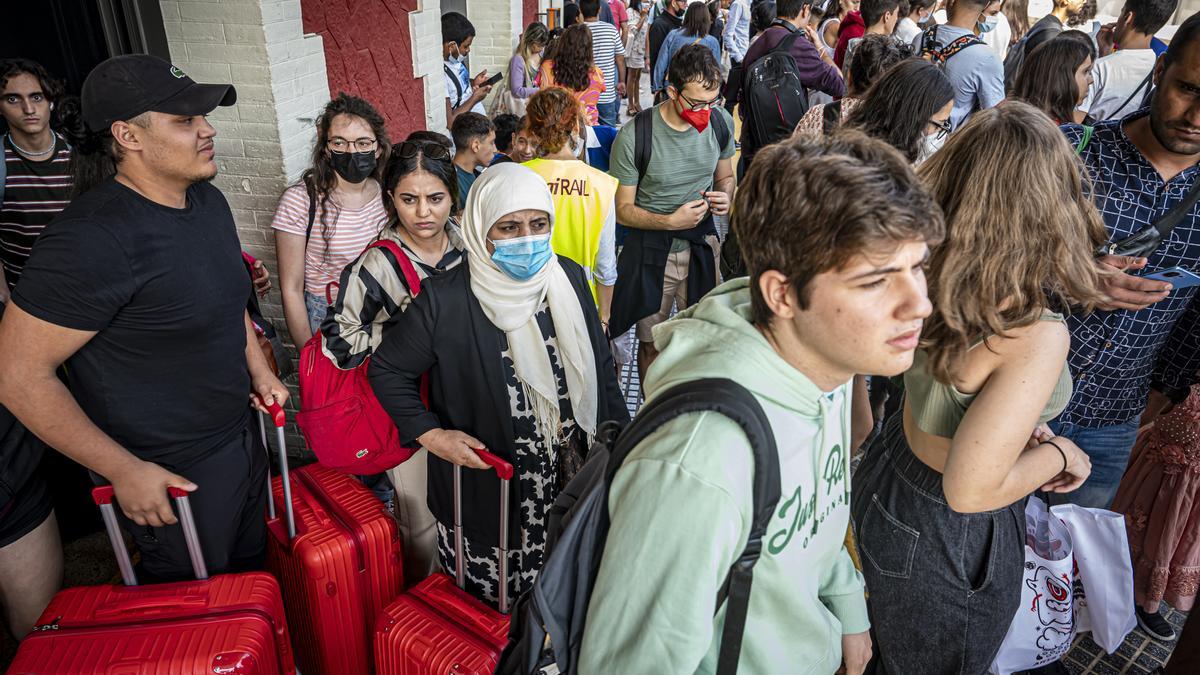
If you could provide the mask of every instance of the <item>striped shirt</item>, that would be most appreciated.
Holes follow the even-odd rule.
[[[306,246],[305,265],[305,291],[323,297],[328,284],[337,281],[344,267],[354,261],[369,243],[379,235],[388,218],[380,196],[363,206],[355,210],[339,208],[330,198],[325,224],[319,197],[311,234]],[[305,236],[308,227],[309,199],[304,183],[299,183],[286,189],[281,198],[271,227],[278,231]]]
[[[593,21],[585,23],[592,33],[594,63],[603,73],[605,85],[605,90],[600,94],[599,103],[610,103],[616,100],[618,78],[615,57],[624,52],[619,31],[610,23],[599,21]]]
[[[391,253],[380,248],[372,248],[364,252],[341,273],[339,294],[321,326],[323,353],[340,368],[346,370],[359,367],[382,342],[384,328],[393,316],[407,309],[413,298]],[[418,277],[422,280],[459,265],[464,258],[464,244],[458,224],[452,217],[446,227],[448,242],[442,258],[433,266],[427,264],[402,241],[395,228],[386,228],[378,237],[398,243],[413,264]]]
[[[69,174],[70,150],[65,141],[56,135],[56,152],[47,160],[33,161],[17,153],[8,137],[4,137],[3,150],[7,176],[5,182],[4,201],[0,209],[0,260],[10,292],[20,277],[35,241],[52,219],[69,204],[73,183]]]

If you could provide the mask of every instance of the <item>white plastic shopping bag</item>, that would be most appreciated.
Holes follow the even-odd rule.
[[[1072,541],[1070,532],[1062,521],[1048,512],[1045,502],[1035,496],[1028,500],[1026,508],[1026,545],[1020,604],[990,671],[999,675],[1035,668],[1057,660],[1069,649],[1076,631],[1073,604],[1072,574],[1073,570]]]
[[[1115,652],[1136,624],[1132,565],[1124,518],[1121,514],[1110,511],[1065,504],[1052,507],[1051,513],[1063,521],[1071,535],[1077,572],[1074,586],[1077,629],[1081,632],[1091,631],[1093,640],[1109,654]]]

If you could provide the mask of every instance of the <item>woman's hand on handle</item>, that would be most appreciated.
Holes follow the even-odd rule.
[[[456,430],[432,429],[419,437],[417,441],[431,453],[451,463],[470,468],[487,470],[491,467],[476,454],[475,449],[485,449],[484,444],[476,438]]]

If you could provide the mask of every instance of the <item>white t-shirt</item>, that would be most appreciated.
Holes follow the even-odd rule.
[[[1151,83],[1145,79],[1152,70],[1157,57],[1152,49],[1122,49],[1097,60],[1092,68],[1093,81],[1086,99],[1079,109],[1087,111],[1097,122],[1112,119],[1118,119],[1138,109]],[[1133,93],[1142,84],[1140,91]]]
[[[1012,34],[1011,25],[1003,12],[997,13],[997,26],[992,30],[985,33],[981,34],[981,38],[994,52],[999,60],[1003,63],[1007,54],[1011,40]]]
[[[465,64],[446,60],[444,64],[444,79],[446,84],[447,96],[450,100],[452,108],[457,108],[472,95],[473,90],[469,73]],[[486,115],[486,112],[481,100],[473,106],[470,111]]]
[[[898,22],[894,31],[894,35],[898,41],[904,44],[911,44],[921,32],[921,27],[909,17],[903,17]]]

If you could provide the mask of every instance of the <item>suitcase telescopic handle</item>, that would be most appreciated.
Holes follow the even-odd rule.
[[[253,394],[255,401],[269,411],[276,433],[282,487],[283,491],[288,539],[290,541],[296,537],[295,517],[292,502],[292,495],[289,469],[287,459],[285,431],[286,414],[282,406],[275,402],[267,406],[264,400],[259,394]],[[269,446],[266,441],[266,424],[263,413],[259,410],[259,421],[264,446],[269,450]],[[268,482],[268,514],[270,518],[274,519],[276,515],[273,500],[273,496]]]
[[[128,586],[138,586],[138,581],[118,523],[114,505],[115,491],[111,484],[94,488],[92,492],[93,500],[100,509],[124,582]],[[195,577],[199,580],[207,579],[208,575],[201,548],[193,514],[190,504],[189,493],[185,490],[175,487],[167,487],[168,493],[175,503]]]
[[[499,607],[501,612],[507,614],[509,610],[508,583],[508,548],[510,483],[514,476],[514,469],[512,464],[492,453],[478,447],[474,452],[494,470],[497,476],[501,479],[500,498],[499,585]],[[465,567],[463,537],[461,495],[461,465],[455,464],[453,479],[454,513],[455,578],[458,588],[465,589]]]

